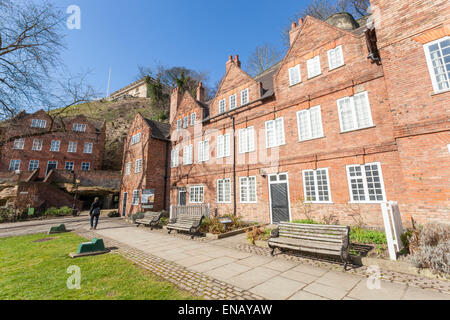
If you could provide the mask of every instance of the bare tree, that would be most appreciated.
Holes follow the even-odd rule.
[[[255,49],[248,58],[246,65],[246,70],[251,76],[255,76],[267,70],[268,69],[280,60],[282,56],[281,52],[278,48],[274,46],[269,44],[264,44],[266,45],[256,47]]]
[[[64,14],[47,2],[39,3],[28,1],[18,3],[7,0],[0,0],[0,120],[13,116],[22,108],[40,104],[47,99],[48,86],[51,70],[60,63],[59,56],[60,51],[63,47],[61,30]]]
[[[282,34],[283,43],[287,48],[290,45],[289,34],[292,22],[298,22],[299,18],[304,18],[309,15],[320,20],[325,20],[333,14],[341,12],[347,12],[351,14],[356,18],[359,18],[368,14],[368,10],[370,6],[370,0],[310,0],[306,7],[301,11],[297,13],[290,19],[290,23],[283,29]]]

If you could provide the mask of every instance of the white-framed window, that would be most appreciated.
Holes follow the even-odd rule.
[[[177,129],[179,132],[182,128],[182,120],[180,119],[178,120],[177,121]]]
[[[42,151],[43,144],[43,140],[41,139],[34,139],[33,142],[32,150],[35,151]]]
[[[327,51],[329,67],[329,70],[332,70],[344,65],[344,60],[342,46],[337,46],[337,47],[328,51]]]
[[[84,153],[88,154],[92,154],[93,150],[93,143],[85,143],[84,146]]]
[[[316,106],[306,110],[302,110],[297,112],[297,121],[298,127],[299,141],[305,141],[313,139],[321,138],[324,136],[322,123],[321,110],[321,106]]]
[[[308,60],[307,61],[308,78],[312,78],[317,76],[321,74],[321,71],[320,56],[318,55],[313,58]]]
[[[9,167],[9,171],[13,171],[20,170],[20,168],[21,160],[11,160],[10,163]]]
[[[303,173],[304,199],[305,203],[332,203],[331,195],[329,178],[328,169],[318,169],[316,170],[304,170]]]
[[[86,132],[86,124],[74,123],[73,126],[73,131],[78,132]]]
[[[297,84],[301,82],[301,76],[300,65],[297,65],[289,69],[289,80],[290,86],[296,85]]]
[[[183,129],[187,129],[189,125],[189,117],[187,116],[186,115],[183,119]]]
[[[255,140],[254,127],[250,127],[243,129],[239,130],[239,152],[242,153],[254,152],[255,150]]]
[[[173,148],[171,152],[171,167],[174,168],[178,167],[179,163],[179,149],[177,148]]]
[[[76,153],[77,151],[77,142],[69,142],[68,148],[68,152],[71,153]]]
[[[137,159],[135,162],[135,173],[137,174],[142,172],[142,159]]]
[[[194,114],[191,114],[191,126],[195,126],[196,122],[196,113],[192,113]]]
[[[209,140],[205,140],[198,143],[198,163],[210,161],[209,160]]]
[[[226,134],[217,136],[217,158],[221,158],[228,157],[231,155],[230,144],[230,134],[228,133]]]
[[[46,128],[46,124],[47,122],[46,120],[36,119],[32,119],[31,127],[34,128]]]
[[[424,45],[424,48],[428,66],[433,86],[433,88],[436,93],[448,90],[450,89],[450,36],[445,37],[437,40]]]
[[[221,180],[217,180],[217,203],[231,203],[231,180],[229,179],[219,179]]]
[[[30,160],[29,163],[28,171],[33,171],[39,168],[39,160]]]
[[[25,139],[23,138],[19,139],[16,139],[14,140],[13,149],[19,150],[23,150],[24,148],[25,143]]]
[[[132,162],[128,162],[127,164],[126,162],[125,169],[125,175],[129,175],[131,174]]]
[[[89,171],[90,169],[90,162],[83,162],[81,166],[81,170],[84,171]]]
[[[372,118],[370,105],[367,92],[361,92],[363,93],[356,94],[352,97],[347,97],[337,100],[339,117],[340,120],[341,132],[346,132],[370,127],[374,126]]]
[[[230,110],[235,109],[237,105],[236,102],[237,98],[236,94],[234,94],[229,97],[229,106]]]
[[[284,123],[284,119],[282,118],[278,118],[275,120],[268,121],[265,123],[266,133],[266,148],[271,148],[280,146],[285,144]]]
[[[193,163],[193,146],[191,143],[191,145],[183,147],[183,165],[192,165]]]
[[[52,140],[51,142],[51,146],[50,151],[53,152],[59,152],[60,150],[61,141],[57,140]]]
[[[69,171],[73,171],[74,169],[74,162],[65,162],[65,170]]]
[[[223,99],[219,101],[219,114],[225,113],[226,111],[226,101],[227,100]]]
[[[132,205],[135,206],[139,205],[139,202],[140,194],[139,190],[134,190],[133,192],[132,201]]]
[[[133,135],[131,139],[131,145],[134,145],[140,142],[141,140],[141,133],[136,133],[138,134]]]
[[[256,176],[252,176],[254,177],[241,177],[240,180],[240,202],[243,203],[256,203],[257,201],[256,180]]]
[[[191,186],[190,189],[189,199],[191,204],[202,204],[204,201],[204,186]]]
[[[383,179],[381,165],[380,163],[370,163],[365,165],[351,165],[347,166],[347,172],[350,195],[351,202],[358,203],[377,203],[386,201],[386,196]]]
[[[246,89],[241,91],[241,106],[244,105],[248,104],[249,102],[249,90],[248,88]]]

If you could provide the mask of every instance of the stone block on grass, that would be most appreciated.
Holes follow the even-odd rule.
[[[66,233],[67,231],[65,225],[66,224],[61,224],[61,225],[53,227],[51,227],[48,233],[49,235],[52,234]]]

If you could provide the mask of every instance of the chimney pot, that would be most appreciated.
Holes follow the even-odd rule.
[[[296,22],[292,22],[291,30],[296,28],[297,26]]]
[[[303,18],[300,18],[299,21],[299,26],[302,26],[304,21]]]

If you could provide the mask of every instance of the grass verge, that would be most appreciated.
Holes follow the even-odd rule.
[[[169,282],[160,280],[150,273],[118,255],[112,254],[74,259],[67,256],[71,252],[75,252],[79,244],[87,240],[70,233],[52,236],[42,235],[25,236],[0,239],[0,300],[174,300],[197,299],[187,293],[179,290]],[[81,290],[69,290],[66,285],[68,278],[72,275],[67,273],[67,267],[75,265],[81,269]],[[45,238],[52,238],[53,240],[46,242],[33,242]]]

